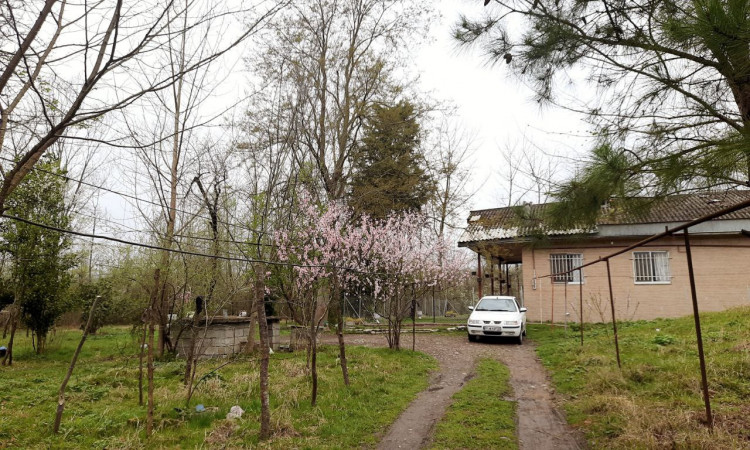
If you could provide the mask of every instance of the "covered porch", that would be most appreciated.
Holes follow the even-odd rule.
[[[467,248],[476,253],[476,266],[472,273],[476,278],[477,285],[476,290],[477,300],[486,295],[508,295],[517,297],[520,304],[523,305],[523,297],[522,248],[521,244],[513,242],[504,243],[500,242],[475,241],[471,242],[459,242],[459,247]]]

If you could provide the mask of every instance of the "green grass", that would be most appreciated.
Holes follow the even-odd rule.
[[[462,390],[454,394],[452,404],[437,427],[432,448],[441,449],[517,449],[514,417],[516,403],[502,399],[510,393],[508,369],[497,361],[489,359],[481,359],[477,366],[477,375],[466,384]]]
[[[435,317],[435,321],[433,322],[433,316],[429,314],[424,314],[422,318],[416,320],[417,323],[437,323],[456,324],[460,324],[465,325],[468,319],[469,315],[460,315],[453,317],[444,317],[439,315]],[[411,324],[411,319],[406,319],[405,324],[407,320]]]
[[[584,346],[581,348],[577,325],[569,328],[567,334],[560,328],[551,329],[548,325],[529,325],[529,336],[539,344],[538,353],[551,374],[557,390],[566,397],[565,407],[569,422],[583,431],[593,448],[750,448],[750,317],[750,308],[741,308],[719,313],[701,314],[708,380],[716,426],[712,435],[704,424],[705,415],[693,316],[678,319],[617,323],[623,370],[617,368],[611,324],[586,325],[584,329]]]
[[[31,448],[137,448],[250,447],[257,446],[259,409],[258,364],[251,356],[244,356],[217,371],[200,384],[191,405],[204,404],[209,410],[203,413],[181,412],[174,408],[184,409],[185,393],[181,381],[184,361],[158,361],[156,368],[156,432],[148,441],[144,433],[146,408],[138,405],[138,343],[125,328],[106,328],[87,341],[67,390],[67,403],[59,436],[51,434],[58,388],[80,336],[80,331],[67,330],[50,337],[47,354],[40,356],[32,354],[29,340],[19,333],[13,367],[0,367],[0,447]],[[317,407],[310,407],[310,382],[306,374],[304,353],[277,353],[271,357],[271,419],[274,438],[263,447],[278,448],[347,448],[371,446],[415,396],[428,385],[428,373],[435,368],[434,360],[420,353],[348,347],[351,387],[344,387],[335,347],[322,347],[319,356],[319,395]],[[232,405],[239,405],[246,411],[241,420],[227,421],[224,417]],[[199,364],[199,374],[204,374],[224,361],[212,360]]]

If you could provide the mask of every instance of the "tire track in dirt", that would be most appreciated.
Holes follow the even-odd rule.
[[[517,432],[521,450],[572,449],[583,449],[581,437],[569,426],[554,404],[553,392],[545,371],[535,353],[533,345],[528,342],[521,346],[505,341],[488,341],[469,343],[465,337],[422,334],[417,336],[416,349],[437,358],[439,368],[430,381],[430,386],[418,396],[391,426],[378,445],[378,449],[412,449],[423,448],[430,445],[435,426],[443,416],[451,401],[452,395],[458,391],[472,375],[478,358],[487,357],[499,360],[510,369],[513,396],[507,400],[517,401]],[[385,337],[381,335],[345,335],[347,345],[360,345],[376,347],[387,346]],[[405,347],[410,347],[411,337],[404,336]],[[322,339],[324,343],[334,343],[335,337]]]

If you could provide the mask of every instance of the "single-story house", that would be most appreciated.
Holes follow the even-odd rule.
[[[549,276],[596,260],[670,228],[750,199],[750,191],[735,190],[719,193],[675,195],[654,203],[652,207],[636,215],[619,212],[615,200],[604,206],[601,216],[594,227],[584,230],[546,230],[539,219],[547,205],[534,204],[470,212],[467,226],[457,245],[477,252],[478,296],[499,293],[515,294],[528,309],[527,316],[529,321],[579,322],[582,301],[584,322],[602,322],[611,320],[607,266],[602,262],[568,274]],[[692,307],[684,238],[681,234],[673,234],[610,259],[611,279],[617,320],[633,320],[677,317],[692,314]],[[689,228],[699,311],[717,311],[750,304],[750,207]]]

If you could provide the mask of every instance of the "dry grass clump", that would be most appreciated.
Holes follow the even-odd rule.
[[[210,448],[223,448],[230,440],[232,436],[240,427],[232,420],[222,420],[214,425],[213,429],[207,434],[204,443]]]
[[[278,408],[271,417],[271,426],[274,438],[297,437],[302,435],[298,432],[297,432],[293,424],[293,418],[290,410],[286,408]]]

